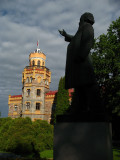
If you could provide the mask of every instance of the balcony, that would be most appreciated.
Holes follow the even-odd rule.
[[[33,65],[35,66],[27,66],[24,68],[29,69],[33,69],[33,67],[36,69],[46,69],[49,73],[49,69],[47,67],[43,66]]]

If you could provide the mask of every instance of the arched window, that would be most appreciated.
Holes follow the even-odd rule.
[[[40,60],[38,60],[37,65],[40,66]]]
[[[44,62],[43,61],[42,66],[44,66]]]
[[[35,65],[35,61],[33,59],[32,63],[33,67]]]

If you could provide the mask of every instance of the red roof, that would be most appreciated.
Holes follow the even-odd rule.
[[[11,96],[11,98],[20,97],[22,97],[22,95],[15,95]]]
[[[59,91],[56,90],[54,91],[48,91],[50,92],[46,93],[46,97],[48,95],[54,95]],[[74,89],[69,89],[69,97],[71,97],[73,92],[74,92]]]
[[[48,91],[50,92],[46,93],[46,97],[48,95],[54,95],[59,91],[56,90],[54,91]],[[69,97],[71,97],[73,92],[74,92],[74,89],[69,89]],[[15,95],[11,96],[11,98],[20,97],[22,97],[22,95]]]
[[[48,95],[54,95],[59,91],[56,90],[54,91],[50,91],[47,93],[45,94]]]

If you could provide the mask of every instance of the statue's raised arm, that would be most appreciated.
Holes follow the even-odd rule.
[[[65,30],[64,29],[62,30],[58,30],[61,35],[65,37],[65,41],[70,42],[73,37],[72,35],[67,34]]]

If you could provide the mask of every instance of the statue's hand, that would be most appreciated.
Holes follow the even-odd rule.
[[[64,29],[62,30],[58,30],[61,35],[65,37],[66,35],[66,33]]]

